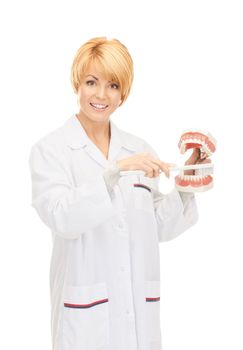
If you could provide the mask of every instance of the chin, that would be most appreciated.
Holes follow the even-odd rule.
[[[91,115],[93,116],[88,117],[88,119],[94,122],[104,122],[109,121],[109,119],[110,115],[102,116],[95,116]]]

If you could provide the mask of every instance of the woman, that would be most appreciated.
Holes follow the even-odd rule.
[[[29,161],[32,180],[32,204],[43,221],[52,230],[53,246],[50,271],[51,315],[51,323],[53,350],[140,350],[161,350],[160,315],[160,283],[159,242],[170,240],[177,236],[196,223],[198,217],[194,194],[190,193],[180,193],[175,189],[167,195],[160,193],[158,188],[159,174],[163,171],[168,178],[170,164],[161,161],[153,149],[142,139],[118,128],[110,119],[111,114],[126,101],[131,88],[133,79],[133,61],[127,49],[119,40],[107,40],[104,36],[90,40],[79,48],[73,62],[71,73],[72,86],[78,98],[79,112],[73,115],[60,127],[42,138],[32,146]],[[187,164],[199,163],[199,151],[195,149]]]

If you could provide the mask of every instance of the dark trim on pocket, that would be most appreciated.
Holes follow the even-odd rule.
[[[104,303],[108,302],[108,297],[107,299],[103,299],[98,301],[93,302],[89,304],[76,304],[64,303],[65,308],[66,307],[73,308],[88,308]]]
[[[147,297],[146,298],[146,302],[153,302],[160,301],[160,297],[151,298]]]
[[[136,183],[132,185],[135,187],[139,187],[147,189],[150,193],[151,191],[150,187],[147,186],[143,184],[139,183]]]

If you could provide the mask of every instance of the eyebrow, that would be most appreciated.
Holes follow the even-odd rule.
[[[93,75],[89,74],[91,75],[87,75],[86,77],[91,76],[96,80],[98,80],[98,78]],[[110,81],[108,82],[113,82],[111,81]]]
[[[98,78],[92,75],[88,75],[85,77],[91,76],[95,79],[98,80]]]

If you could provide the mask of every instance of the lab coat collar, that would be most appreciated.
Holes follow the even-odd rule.
[[[133,141],[128,139],[126,134],[114,124],[114,122],[110,120],[111,134],[108,159],[106,159],[102,152],[98,148],[88,136],[85,130],[75,114],[73,114],[67,121],[65,124],[67,133],[66,132],[67,142],[68,146],[72,149],[77,149],[84,148],[91,157],[105,168],[107,168],[111,162],[115,160],[119,152],[122,147],[132,151],[138,151],[138,145]]]

